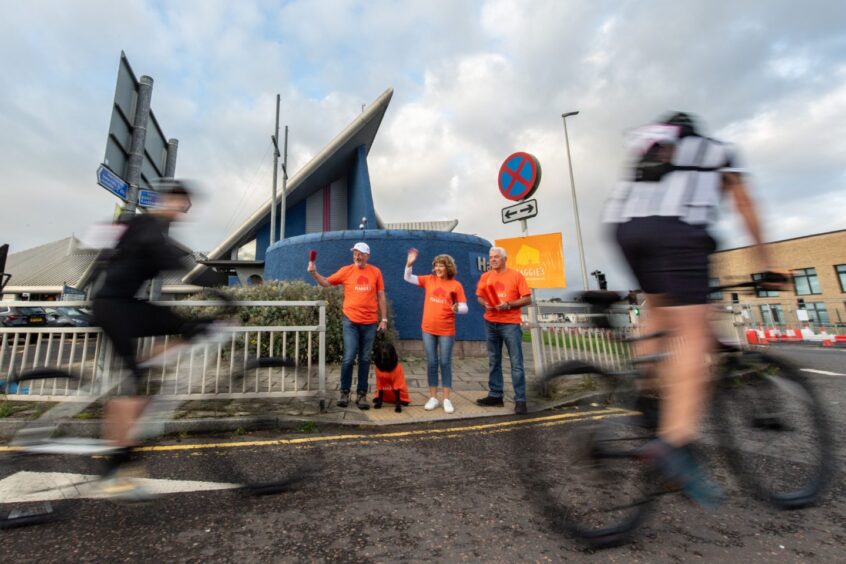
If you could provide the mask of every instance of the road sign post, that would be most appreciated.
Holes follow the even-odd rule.
[[[139,190],[138,195],[138,206],[146,208],[154,208],[160,206],[160,200],[159,195],[157,192],[149,190]]]
[[[539,161],[533,155],[523,152],[516,152],[506,158],[499,169],[498,178],[498,185],[500,192],[505,198],[520,203],[502,210],[502,219],[503,223],[519,220],[521,224],[521,228],[524,236],[528,235],[527,224],[526,220],[537,215],[537,202],[533,200],[525,201],[535,193],[540,183],[541,177],[541,169]],[[536,376],[543,375],[542,336],[538,322],[538,311],[534,289],[531,292],[532,303],[528,308],[533,356]]]
[[[537,216],[538,210],[537,201],[533,199],[531,200],[526,200],[516,205],[507,207],[502,209],[502,222],[507,223],[519,220],[524,221],[527,219]]]
[[[125,201],[127,200],[129,187],[127,182],[125,181],[105,165],[101,164],[96,171],[97,181],[99,185]]]

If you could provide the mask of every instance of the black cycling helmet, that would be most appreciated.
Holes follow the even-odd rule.
[[[660,123],[664,123],[670,125],[674,125],[680,127],[680,137],[684,137],[699,134],[696,122],[690,114],[683,112],[674,112],[660,121]]]
[[[193,187],[188,181],[166,178],[162,178],[151,183],[151,187],[158,193],[163,194],[181,195],[190,199],[195,192]]]

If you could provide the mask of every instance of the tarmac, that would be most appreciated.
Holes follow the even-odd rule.
[[[393,404],[385,404],[379,409],[372,408],[372,400],[375,395],[375,375],[371,366],[368,397],[371,401],[371,409],[361,410],[352,402],[345,409],[336,405],[339,393],[340,365],[327,365],[326,394],[313,396],[233,399],[207,399],[186,401],[164,425],[164,434],[239,432],[273,428],[307,431],[314,426],[383,426],[416,424],[514,415],[514,399],[510,360],[503,350],[504,407],[482,407],[474,402],[488,394],[488,359],[479,357],[453,358],[453,384],[450,396],[455,412],[448,415],[440,404],[435,410],[426,411],[423,406],[429,398],[425,357],[407,355],[401,360],[409,389],[411,404],[397,414]],[[552,400],[537,394],[537,381],[530,346],[524,343],[524,366],[527,383],[527,404],[529,413],[543,411],[566,403],[574,398],[567,395]],[[8,437],[45,409],[42,403],[9,401],[14,412],[0,419],[0,436]],[[88,436],[95,436],[99,433],[101,406],[96,405],[60,425],[60,434]],[[353,376],[355,384],[357,366]]]

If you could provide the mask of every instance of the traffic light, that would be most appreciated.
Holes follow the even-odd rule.
[[[590,274],[596,278],[600,290],[607,290],[607,284],[605,275],[602,271],[596,270]]]
[[[640,308],[637,297],[637,291],[630,291],[627,295],[627,301],[630,306],[632,306],[632,310],[635,316],[640,316]]]

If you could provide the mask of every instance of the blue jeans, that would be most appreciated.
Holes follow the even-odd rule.
[[[371,354],[378,324],[361,324],[350,321],[347,317],[342,316],[344,351],[341,369],[341,376],[340,391],[350,391],[351,387],[353,366],[357,355],[358,358],[358,374],[357,393],[367,393]]]
[[[428,384],[430,388],[438,386],[438,367],[440,366],[442,385],[445,388],[451,388],[452,380],[452,374],[451,361],[453,345],[455,340],[454,336],[438,336],[423,332],[423,341],[427,359],[427,370]]]
[[[522,330],[519,324],[498,323],[486,321],[487,344],[489,363],[489,396],[494,397],[503,397],[502,352],[502,346],[504,342],[509,354],[511,365],[511,374],[515,397],[515,401],[526,401],[526,390],[522,346]]]

